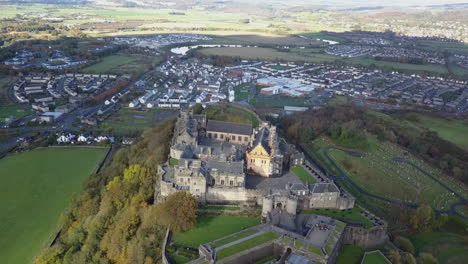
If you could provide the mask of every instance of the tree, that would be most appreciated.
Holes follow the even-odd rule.
[[[403,263],[401,261],[401,256],[398,250],[390,250],[387,256],[388,258],[392,263],[393,264],[399,264]]]
[[[399,236],[395,239],[395,244],[401,249],[406,252],[408,252],[412,254],[414,254],[414,247],[411,241],[405,237]]]
[[[419,256],[419,258],[423,264],[437,264],[438,262],[438,261],[434,256],[429,253],[421,253]]]
[[[416,209],[416,212],[411,216],[410,221],[410,225],[413,230],[421,232],[427,232],[431,231],[432,226],[432,222],[434,213],[431,207],[427,205],[422,205]]]
[[[415,264],[417,263],[416,260],[412,254],[407,252],[403,252],[405,253],[402,253],[402,263],[405,264]]]
[[[173,194],[167,197],[166,201],[160,203],[156,205],[154,209],[156,214],[158,223],[168,228],[172,231],[185,231],[189,229],[195,224],[196,218],[198,203],[196,199],[193,195],[188,192],[184,191],[180,191]]]

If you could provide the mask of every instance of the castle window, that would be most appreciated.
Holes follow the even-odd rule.
[[[215,133],[214,136],[215,140],[216,139],[218,138],[218,134]]]
[[[208,133],[208,138],[212,138],[212,133]]]
[[[230,138],[233,140],[235,140],[235,136],[234,135]]]
[[[222,134],[220,134],[220,139],[223,139],[224,137],[224,135]]]
[[[230,186],[233,186],[234,185],[232,179],[230,182]]]
[[[224,180],[221,180],[221,185],[224,185]]]
[[[241,142],[242,141],[242,137],[240,136],[238,136],[238,141]]]
[[[248,137],[246,137],[244,138],[245,142],[248,142]]]

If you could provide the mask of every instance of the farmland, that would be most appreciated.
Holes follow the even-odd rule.
[[[66,208],[72,195],[80,191],[82,182],[96,169],[99,161],[103,159],[107,149],[79,148],[49,148],[47,149],[38,149],[19,154],[13,154],[0,160],[0,257],[3,263],[13,263],[22,264],[31,263],[33,257],[38,254],[41,249],[51,243],[55,233],[59,228],[57,224],[60,213]]]

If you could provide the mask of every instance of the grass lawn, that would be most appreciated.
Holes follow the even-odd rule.
[[[312,184],[316,183],[316,181],[314,177],[303,167],[300,165],[296,165],[295,167],[291,169],[294,174],[301,179],[301,181],[308,184]]]
[[[343,245],[339,253],[338,257],[336,261],[336,264],[360,264],[364,253],[364,249],[358,246],[350,244],[346,244],[344,245]]]
[[[302,213],[310,214],[314,214],[332,217],[333,218],[349,220],[350,221],[362,223],[366,228],[369,228],[373,226],[372,222],[371,222],[365,217],[361,215],[361,211],[358,207],[354,207],[354,208],[346,210],[321,209],[317,209],[303,210]]]
[[[208,205],[200,207],[200,209],[212,210],[216,210],[225,211],[223,210],[229,211],[233,211],[240,210],[240,206],[228,205]]]
[[[72,194],[79,192],[83,181],[97,168],[98,164],[104,157],[107,149],[83,148],[46,148],[34,150],[19,154],[12,154],[0,160],[0,258],[2,263],[9,263],[22,264],[31,263],[34,256],[51,242],[58,228],[57,224],[59,216],[69,203]]]
[[[380,251],[376,251],[378,252],[374,252],[365,255],[362,263],[365,264],[391,264],[383,255]]]
[[[434,232],[415,234],[402,234],[402,236],[409,238],[412,242],[415,248],[416,254],[418,254],[426,252],[431,254],[438,259],[439,263],[444,264],[459,264],[466,263],[466,259],[468,259],[468,238],[466,233]]]
[[[214,248],[219,247],[238,240],[243,238],[254,234],[258,232],[258,230],[254,229],[250,230],[246,230],[237,234],[217,241],[212,243],[212,245]]]
[[[173,237],[175,243],[192,247],[198,247],[198,246],[223,237],[240,231],[247,228],[260,224],[260,220],[257,216],[253,218],[236,216],[212,216],[202,215],[197,218],[197,221],[195,227],[188,231],[184,232],[175,233]]]
[[[287,106],[307,106],[306,99],[304,98],[300,98],[290,97],[278,95],[273,95],[269,96],[258,96],[248,102],[252,105],[257,106],[280,107]]]
[[[228,105],[230,106],[222,105],[211,105],[204,110],[208,120],[216,120],[221,121],[238,123],[247,124],[252,124],[253,127],[259,127],[260,122],[255,115],[248,111],[242,108],[234,106]]]
[[[468,121],[459,120],[445,119],[435,117],[431,117],[422,115],[418,115],[420,120],[415,123],[417,124],[434,131],[438,133],[439,137],[465,148],[468,148]]]
[[[170,158],[169,162],[169,166],[171,167],[174,167],[178,165],[179,164],[179,160],[174,158]]]
[[[242,84],[240,85],[239,85],[234,88],[235,90],[235,99],[238,100],[248,100],[250,85],[248,84]]]
[[[277,260],[281,257],[278,255],[274,256],[269,256],[262,259],[254,263],[257,264],[262,264],[267,263],[274,260]]]
[[[8,97],[7,92],[8,88],[14,81],[16,77],[11,75],[8,75],[0,73],[0,105],[12,104],[10,103],[12,103]]]
[[[151,127],[156,124],[157,121],[155,115],[157,112],[157,110],[153,109],[145,111],[142,111],[130,108],[123,108],[118,111],[112,115],[102,123],[100,124],[99,129],[104,130],[114,130],[114,132],[118,132],[127,133],[145,129]]]
[[[273,232],[268,232],[254,237],[245,241],[238,243],[226,248],[221,249],[217,254],[217,259],[220,260],[224,258],[228,257],[243,251],[257,246],[268,242],[275,239],[279,238],[279,235]]]
[[[29,110],[25,110],[15,105],[1,105],[0,108],[0,123],[2,120],[3,122],[5,118],[19,118],[27,116],[33,113]]]
[[[107,73],[123,65],[131,63],[135,61],[136,59],[132,57],[128,56],[118,55],[112,55],[104,57],[103,57],[101,61],[93,65],[89,66],[84,69],[85,72],[98,73]]]

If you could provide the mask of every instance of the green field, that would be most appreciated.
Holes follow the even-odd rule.
[[[241,209],[240,206],[230,205],[204,205],[206,206],[201,206],[200,209],[209,210],[230,211],[236,211]]]
[[[461,195],[468,195],[468,193],[454,180],[443,175],[443,173],[433,168],[424,162],[412,156],[396,145],[388,143],[380,143],[376,139],[369,137],[369,148],[365,151],[358,151],[364,156],[360,157],[352,157],[339,150],[329,150],[329,155],[351,178],[356,183],[364,189],[374,194],[389,198],[416,204],[426,203],[437,209],[448,210],[451,204],[458,200],[451,193],[436,182],[408,164],[400,163],[393,161],[393,157],[404,157],[435,177],[441,180]],[[331,166],[326,160],[323,153],[325,147],[335,145],[331,140],[324,138],[318,138],[307,149],[324,167],[331,168]],[[334,173],[339,173],[330,169]]]
[[[448,69],[443,65],[423,65],[383,61],[376,60],[372,58],[345,58],[324,53],[318,53],[315,51],[308,53],[303,50],[297,49],[290,50],[290,52],[285,52],[271,48],[251,47],[221,47],[217,48],[205,48],[198,50],[201,54],[209,56],[214,55],[219,55],[235,57],[239,57],[243,59],[252,60],[283,61],[291,61],[315,63],[344,63],[349,65],[368,66],[373,66],[387,70],[417,71],[435,73],[440,74],[444,74],[448,73]]]
[[[321,209],[319,209],[303,210],[302,213],[309,214],[314,214],[326,216],[339,219],[343,219],[346,220],[363,224],[365,228],[369,228],[374,226],[372,222],[361,214],[362,211],[357,207],[354,207],[354,208],[346,210]]]
[[[236,216],[209,216],[203,215],[198,217],[195,227],[188,231],[184,232],[175,233],[172,240],[177,244],[185,245],[196,248],[200,245],[240,231],[247,228],[260,224],[260,219],[257,217],[253,218]]]
[[[364,253],[364,249],[363,249],[358,246],[349,244],[344,244],[346,245],[343,245],[336,261],[336,264],[360,264]]]
[[[258,127],[260,123],[258,119],[254,114],[247,110],[243,108],[235,106],[229,105],[211,105],[204,110],[203,113],[206,114],[208,120],[217,120],[221,121],[238,123],[247,124],[252,124],[253,127]]]
[[[153,66],[160,62],[160,57],[148,57],[140,55],[123,55],[111,55],[104,57],[98,62],[83,69],[84,72],[95,73],[106,73],[125,74],[138,75],[143,73],[148,70]]]
[[[99,129],[106,131],[111,130],[115,132],[128,133],[139,131],[151,127],[155,125],[157,121],[156,115],[158,110],[153,109],[144,111],[130,108],[123,108],[118,111],[112,115],[102,123],[100,124]]]
[[[47,148],[45,149],[38,149],[19,154],[12,154],[0,160],[0,258],[2,263],[26,264],[32,262],[32,258],[39,253],[41,249],[49,245],[60,227],[57,225],[59,216],[69,203],[71,196],[80,191],[82,182],[97,168],[98,164],[104,157],[107,149],[83,148]]]
[[[300,165],[296,165],[295,167],[291,169],[294,174],[303,182],[308,184],[312,184],[316,183],[316,179],[303,167]]]
[[[414,123],[434,131],[437,132],[440,137],[446,140],[465,148],[468,148],[468,121],[459,120],[445,119],[435,117],[431,117],[422,115],[418,115],[419,119],[420,120]]]
[[[379,250],[378,252],[374,252],[365,254],[362,264],[389,264],[390,262],[386,260],[386,259]]]
[[[12,104],[10,103],[12,103],[8,97],[7,92],[8,88],[14,81],[16,79],[15,76],[9,75],[7,75],[0,73],[0,105]]]
[[[224,248],[217,252],[217,259],[220,260],[224,258],[228,257],[243,251],[271,241],[280,237],[279,235],[273,232],[268,232],[263,234],[262,234],[241,242],[226,248]]]
[[[468,237],[465,225],[465,230],[441,230],[441,232],[432,232],[416,234],[403,234],[402,236],[409,238],[414,246],[416,255],[423,253],[429,253],[438,259],[440,264],[461,264],[466,263],[466,259],[468,259]],[[451,228],[457,224],[449,223],[447,225]]]
[[[126,64],[133,63],[136,59],[132,57],[128,56],[116,55],[112,55],[102,58],[102,60],[95,64],[87,67],[83,70],[86,72],[99,73],[109,73],[121,66]]]
[[[255,98],[250,100],[249,103],[254,106],[278,107],[291,106],[307,106],[305,98],[297,98],[278,95],[273,95],[269,96],[258,96]]]
[[[222,246],[227,244],[238,240],[243,238],[254,234],[258,232],[258,230],[254,229],[249,229],[251,230],[246,230],[234,235],[224,238],[212,243],[212,245],[214,248]]]
[[[243,100],[248,100],[249,95],[249,91],[250,85],[248,84],[243,84],[239,85],[234,88],[235,90],[235,99],[240,101]]]
[[[27,116],[33,113],[29,110],[25,110],[15,105],[0,105],[0,122],[2,121],[6,118],[19,118]]]

